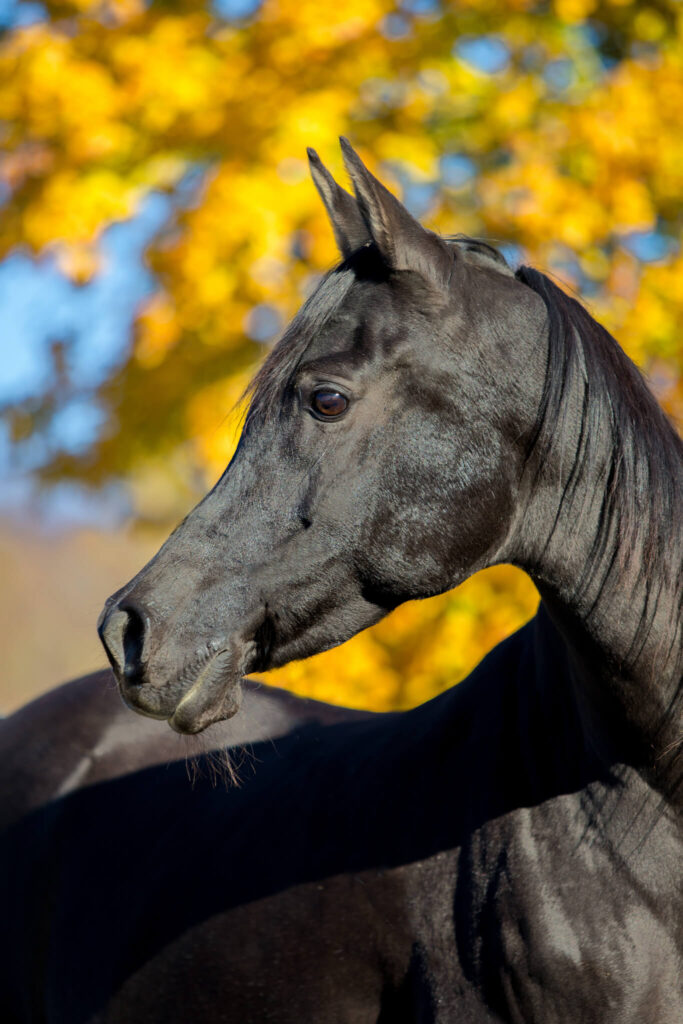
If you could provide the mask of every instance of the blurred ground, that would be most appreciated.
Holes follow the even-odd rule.
[[[43,692],[71,678],[104,666],[106,661],[96,633],[96,622],[105,598],[133,575],[157,549],[162,537],[123,529],[116,531],[85,530],[47,533],[0,520],[0,563],[3,585],[0,589],[0,652],[2,659],[0,678],[0,713],[6,714]]]

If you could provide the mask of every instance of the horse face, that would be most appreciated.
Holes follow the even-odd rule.
[[[417,224],[356,158],[347,155],[359,198],[342,199],[314,159],[313,172],[347,259],[321,283],[271,354],[256,379],[250,411],[238,449],[223,477],[138,575],[106,603],[99,629],[126,703],[143,713],[166,719],[180,732],[194,732],[237,711],[241,676],[304,657],[341,643],[403,601],[445,591],[499,556],[510,527],[521,469],[523,439],[539,402],[545,355],[537,344],[544,321],[542,304],[531,291],[498,270],[467,261]]]

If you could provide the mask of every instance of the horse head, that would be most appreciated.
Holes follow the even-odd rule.
[[[309,151],[312,175],[331,220],[343,261],[326,275],[274,347],[254,381],[248,414],[236,453],[218,482],[135,578],[108,600],[98,627],[124,700],[138,712],[167,720],[178,732],[196,732],[238,710],[241,676],[303,658],[343,642],[404,601],[445,592],[482,567],[508,558],[528,442],[542,395],[547,358],[546,307],[537,294],[514,277],[496,251],[467,239],[445,240],[422,227],[342,141],[344,157],[355,195],[337,185],[313,151]]]

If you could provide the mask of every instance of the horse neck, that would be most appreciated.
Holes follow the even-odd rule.
[[[582,323],[603,333],[583,339],[576,326],[560,342],[574,347],[562,356],[561,402],[542,419],[525,472],[522,498],[505,557],[524,568],[534,580],[566,650],[567,662],[578,692],[596,721],[622,731],[647,759],[658,758],[657,771],[664,771],[680,748],[681,671],[683,667],[681,605],[682,522],[680,441],[631,364],[608,335],[583,311]]]

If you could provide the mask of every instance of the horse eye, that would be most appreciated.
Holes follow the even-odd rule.
[[[339,392],[328,390],[320,390],[313,393],[312,403],[314,410],[323,416],[331,418],[341,415],[346,409],[348,405],[348,401],[346,397]]]

